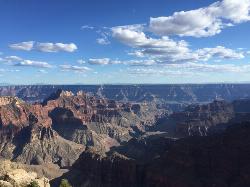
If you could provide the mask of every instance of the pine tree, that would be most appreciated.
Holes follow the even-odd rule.
[[[69,183],[67,179],[62,179],[59,187],[72,187],[70,183]]]

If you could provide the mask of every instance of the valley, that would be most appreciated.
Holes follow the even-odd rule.
[[[203,85],[196,94],[197,85],[188,89],[179,85],[164,87],[150,91],[150,86],[140,87],[130,86],[124,87],[119,93],[114,86],[101,87],[95,86],[80,90],[80,85],[71,90],[53,89],[47,93],[48,86],[8,87],[1,87],[0,108],[0,157],[1,169],[5,171],[0,173],[5,180],[8,172],[36,172],[37,177],[44,178],[49,181],[51,186],[59,186],[61,179],[67,179],[73,186],[102,187],[115,186],[126,187],[175,186],[179,187],[194,186],[232,186],[237,183],[246,185],[250,184],[241,173],[248,172],[247,168],[237,162],[244,158],[250,150],[247,138],[250,116],[250,102],[247,91],[235,94],[234,89],[247,89],[242,85],[218,85],[211,90],[207,90],[210,85]],[[231,168],[226,172],[220,157],[226,153],[225,163],[233,161],[240,166]],[[6,163],[13,165],[7,173]],[[230,151],[231,141],[235,151]],[[20,168],[25,171],[15,171]],[[222,94],[225,89],[229,92]],[[207,92],[206,98],[202,93]],[[212,171],[215,175],[209,175]],[[217,148],[221,152],[216,152]],[[246,160],[246,165],[250,162]],[[218,168],[220,172],[216,174]],[[217,89],[221,90],[216,93]]]

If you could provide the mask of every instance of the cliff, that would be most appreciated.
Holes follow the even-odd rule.
[[[19,101],[17,97],[1,97],[3,105],[0,106],[0,156],[5,158],[30,164],[56,163],[61,167],[69,167],[78,157],[81,152],[84,151],[86,146],[95,148],[103,152],[108,151],[111,147],[119,145],[121,142],[126,141],[145,132],[145,127],[155,124],[157,110],[152,105],[142,104],[133,104],[113,101],[102,98],[98,98],[87,94],[83,92],[79,92],[75,95],[71,92],[59,90],[53,94],[41,104],[37,103],[31,104]]]
[[[249,157],[250,149],[249,143],[250,123],[244,123],[240,124],[235,124],[227,129],[224,133],[202,137],[190,137],[185,139],[175,140],[168,139],[164,134],[145,137],[140,140],[131,140],[126,145],[116,148],[105,155],[101,155],[93,150],[82,153],[82,154],[68,173],[65,174],[61,177],[69,179],[72,184],[76,186],[97,187],[128,187],[187,187],[211,187],[209,186],[220,187],[249,186],[250,161]],[[51,184],[55,184],[58,180],[54,180]],[[130,148],[135,147],[137,149]]]

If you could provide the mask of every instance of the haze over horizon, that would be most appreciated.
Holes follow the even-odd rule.
[[[145,1],[141,0],[133,1],[110,0],[106,1],[88,0],[83,1],[79,0],[69,1],[65,0],[43,1],[28,0],[24,1],[13,0],[11,1],[0,1],[0,20],[1,24],[0,47],[0,83],[15,84],[119,84],[143,84],[208,83],[241,83],[250,82],[250,53],[248,33],[250,29],[250,0],[223,0],[219,1],[209,0],[151,0]]]

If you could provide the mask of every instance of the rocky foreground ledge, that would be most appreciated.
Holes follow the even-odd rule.
[[[50,187],[49,179],[40,175],[40,176],[35,172],[30,169],[28,169],[25,165],[13,162],[11,162],[7,160],[0,160],[0,166],[1,164],[0,171],[0,187],[26,187],[32,184],[32,183],[36,183],[40,187]]]

